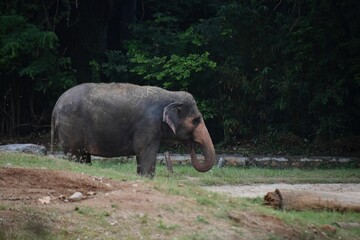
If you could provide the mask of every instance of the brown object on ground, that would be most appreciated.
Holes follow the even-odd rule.
[[[166,164],[167,170],[169,173],[173,173],[173,166],[170,158],[170,154],[168,151],[164,153],[165,162]]]
[[[334,225],[341,228],[346,229],[356,228],[360,228],[360,223],[356,222],[336,222],[332,224]]]
[[[289,210],[306,210],[310,209],[317,210],[334,210],[343,212],[348,211],[360,212],[360,195],[339,193],[320,192],[310,191],[303,191],[283,189],[277,189],[273,192],[269,192],[265,195],[264,200],[264,205],[268,205],[278,209]]]

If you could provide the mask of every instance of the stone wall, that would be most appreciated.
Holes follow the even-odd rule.
[[[226,155],[221,154],[217,156],[217,160],[216,164],[218,167],[231,166],[241,167],[254,166],[259,167],[282,168],[305,168],[328,167],[336,167],[343,166],[360,167],[360,158],[351,157],[325,156],[251,156],[247,157],[239,155]],[[190,163],[190,155],[170,154],[171,161],[175,164],[185,164]],[[164,156],[160,153],[157,158],[159,162],[164,162]],[[200,155],[197,155],[199,159],[204,158]]]

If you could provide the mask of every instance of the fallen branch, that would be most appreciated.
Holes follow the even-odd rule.
[[[349,211],[360,212],[360,195],[354,194],[350,195],[345,193],[336,193],[307,191],[289,190],[281,189],[277,189],[273,192],[269,192],[265,195],[264,200],[264,205],[267,205],[277,209],[288,210],[299,210],[297,211],[306,210],[333,210],[342,212]]]

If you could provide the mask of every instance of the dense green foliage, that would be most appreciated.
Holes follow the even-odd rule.
[[[0,83],[1,88],[0,113],[1,134],[11,134],[19,132],[20,128],[38,127],[48,121],[52,106],[61,92],[65,89],[73,85],[75,81],[71,67],[71,58],[62,56],[58,51],[59,45],[59,39],[55,32],[51,30],[51,26],[46,26],[44,16],[37,13],[42,12],[42,7],[39,3],[27,4],[20,1],[10,1],[7,3],[3,1],[0,5],[0,73],[1,80]]]
[[[295,1],[291,0],[279,1],[200,0],[168,1],[127,1],[136,11],[137,21],[117,17],[126,1],[104,7],[104,3],[89,1],[48,1],[34,1],[30,4],[19,1],[4,1],[0,6],[1,23],[0,30],[1,37],[0,44],[1,93],[4,97],[0,105],[2,133],[10,134],[16,126],[29,121],[33,122],[43,110],[48,113],[60,92],[73,84],[90,81],[117,82],[128,82],[161,86],[173,90],[186,90],[192,93],[198,101],[211,133],[216,141],[233,144],[244,139],[255,141],[259,138],[289,132],[305,139],[336,139],[342,137],[359,136],[360,130],[360,2],[354,0],[344,1]],[[19,98],[24,85],[29,96],[36,96],[47,103],[27,118],[26,105],[12,99]],[[127,31],[115,29],[119,22],[132,23]]]

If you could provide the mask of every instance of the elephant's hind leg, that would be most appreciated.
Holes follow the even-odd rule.
[[[75,151],[77,152],[72,152],[71,155],[71,159],[76,162],[80,163],[91,164],[91,157],[90,153],[79,150]]]
[[[91,164],[91,155],[88,153],[83,153],[80,157],[79,162],[82,163]]]

